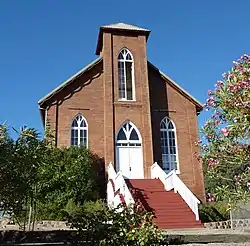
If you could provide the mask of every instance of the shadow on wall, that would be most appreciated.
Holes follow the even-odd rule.
[[[160,124],[163,118],[167,116],[168,118],[169,116],[168,96],[167,93],[167,83],[162,77],[159,70],[155,67],[149,62],[148,63],[148,72],[150,100],[151,113],[152,135],[153,150],[154,158],[154,162],[157,162],[162,168],[162,158],[161,143],[160,128]]]
[[[103,72],[103,67],[102,63],[98,63],[100,64],[97,64],[96,69],[92,69],[84,74],[84,75],[81,74],[73,80],[72,81],[72,82],[67,85],[64,90],[61,90],[57,95],[57,96],[51,98],[48,102],[49,108],[52,106],[57,104],[59,106],[65,101],[69,99],[76,93],[80,91],[85,87],[91,84],[95,79],[100,77]]]
[[[100,198],[102,199],[106,199],[106,190],[107,182],[106,178],[105,163],[104,158],[100,158],[97,154],[92,154],[93,158],[94,162],[93,160],[94,166],[93,164],[93,169],[95,173],[97,178],[96,181],[99,192]]]

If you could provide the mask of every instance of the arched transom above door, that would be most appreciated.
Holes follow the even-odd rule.
[[[116,141],[116,171],[120,171],[125,178],[133,179],[137,179],[144,178],[143,160],[142,143],[141,136],[139,131],[133,123],[127,120],[120,128],[118,131]]]
[[[116,144],[118,146],[141,146],[141,138],[140,134],[138,130],[132,122],[128,121],[126,121],[122,126],[119,131],[117,135],[117,139]]]

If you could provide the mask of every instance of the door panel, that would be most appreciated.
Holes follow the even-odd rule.
[[[142,151],[142,147],[130,147],[129,151],[131,172],[131,178],[134,179],[143,179],[144,177],[143,162]]]
[[[117,146],[116,149],[116,159],[117,171],[121,171],[123,175],[125,178],[140,179],[144,178],[143,161],[142,151],[142,147],[130,147],[132,146],[125,147]]]
[[[117,164],[117,171],[121,171],[123,175],[126,178],[130,178],[131,174],[130,176],[129,159],[129,147],[122,147],[118,146],[117,148],[116,146],[116,151],[117,161],[116,166]]]

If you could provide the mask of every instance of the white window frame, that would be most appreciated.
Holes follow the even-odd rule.
[[[88,148],[88,123],[86,119],[83,115],[79,114],[77,115],[76,115],[73,119],[71,123],[70,134],[71,138],[70,140],[71,146],[85,146],[83,145],[79,145],[81,144],[80,139],[80,134],[81,130],[86,130],[86,146],[84,147]],[[72,130],[77,130],[77,145],[73,145],[72,142]],[[81,117],[81,120],[77,120],[77,126],[72,126],[72,125],[74,121],[77,117]],[[80,125],[83,120],[85,122],[85,126],[81,127]]]
[[[118,57],[118,70],[119,68],[119,63],[122,62],[124,66],[124,75],[123,73],[125,84],[125,96],[124,98],[120,98],[120,81],[119,70],[118,73],[118,100],[121,101],[134,101],[136,100],[135,91],[134,71],[134,61],[132,53],[128,50],[128,49],[124,48],[119,52]],[[126,72],[126,62],[131,62],[132,64],[131,68],[132,86],[132,99],[127,99],[127,89]],[[127,55],[129,54],[131,58],[132,59],[127,59]],[[121,53],[123,57],[121,60],[119,57],[119,56]]]
[[[179,160],[178,149],[177,136],[176,131],[176,127],[173,121],[168,117],[164,117],[160,123],[160,140],[161,142],[161,134],[162,132],[166,132],[167,138],[167,146],[163,146],[168,148],[167,154],[166,154],[168,158],[169,167],[169,171],[170,173],[173,169],[174,170],[172,167],[171,156],[173,156],[175,155],[176,159],[176,170],[175,168],[177,174],[180,174]],[[170,143],[169,132],[173,132],[174,133],[175,145],[175,154],[174,154],[170,154]],[[171,122],[173,126],[173,129],[169,129],[169,123]],[[163,151],[162,154],[162,165],[164,164],[163,161]],[[162,125],[163,124],[167,127],[163,128],[161,127]],[[162,144],[162,143],[160,143],[161,145],[161,152],[163,147]],[[167,171],[166,169],[165,171]]]
[[[142,141],[140,133],[136,126],[130,121],[125,121],[122,125],[117,133],[116,138],[116,146],[125,147],[129,146],[140,147],[142,146]],[[130,136],[132,132],[133,128],[137,134],[138,138],[138,140],[130,140]],[[118,136],[121,130],[122,131],[123,131],[126,137],[126,140],[120,140],[119,141]],[[130,124],[131,128],[129,130],[129,126]]]

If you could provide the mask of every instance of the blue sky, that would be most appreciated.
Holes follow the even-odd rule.
[[[95,50],[99,26],[112,23],[123,22],[140,26],[152,30],[147,46],[148,58],[152,63],[162,70],[201,102],[205,101],[208,89],[213,88],[215,83],[221,78],[221,74],[229,69],[233,60],[237,59],[241,54],[250,53],[249,17],[250,1],[244,0],[233,1],[219,0],[202,1],[194,0],[189,1],[183,0],[157,0],[153,1],[145,0],[108,1],[58,0],[1,0],[0,5],[0,86],[1,91],[0,100],[0,122],[7,120],[8,125],[18,128],[24,125],[37,128],[41,133],[43,130],[37,104],[38,100],[58,85],[90,62],[95,58]],[[207,116],[205,112],[198,117],[201,125]]]

